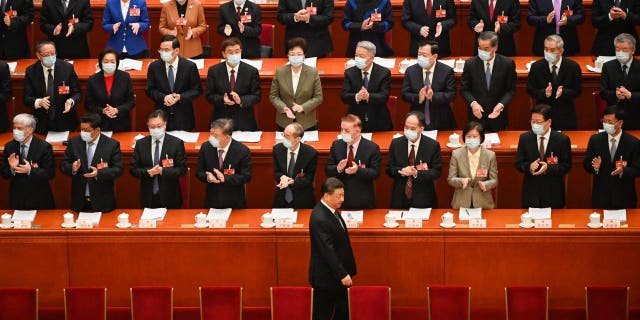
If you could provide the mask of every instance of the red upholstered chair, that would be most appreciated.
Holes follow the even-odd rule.
[[[0,288],[0,320],[38,320],[38,289],[28,288]]]
[[[600,120],[603,116],[604,110],[605,110],[607,106],[607,102],[601,96],[599,90],[597,90],[593,92],[594,103],[596,111],[596,117],[597,115],[596,123],[598,123],[598,127],[601,127]]]
[[[387,320],[391,319],[391,288],[384,286],[355,286],[348,289],[349,310],[350,318],[352,320]]]
[[[313,299],[313,289],[310,287],[270,287],[271,303],[271,320],[308,320],[312,319]]]
[[[261,26],[262,30],[259,36],[260,42],[261,42],[260,55],[263,58],[271,58],[273,55],[275,40],[274,41],[275,33],[275,25],[271,24],[264,24],[264,22]]]
[[[586,292],[586,320],[629,320],[629,287],[621,286],[592,286],[585,288]]]
[[[428,320],[470,320],[470,294],[471,288],[466,286],[428,286],[427,290]]]
[[[6,105],[6,111],[9,122],[9,124],[12,124],[13,118],[15,115],[15,97],[12,97],[11,101],[7,102]]]
[[[157,286],[150,286],[148,287],[136,287],[130,288],[131,300],[131,312],[132,320],[173,320],[173,287]]]
[[[511,287],[505,288],[506,314],[506,320],[548,320],[548,296],[549,288],[542,286],[523,286],[519,287]]]
[[[64,288],[65,320],[106,320],[106,314],[107,310],[106,303],[106,288],[96,287],[77,287],[73,288]]]
[[[238,320],[242,319],[242,288],[238,286],[206,286],[199,288],[200,298],[200,308],[201,320],[212,320],[217,319],[234,320]]]
[[[396,121],[397,111],[397,96],[389,96],[389,98],[387,102],[387,108],[389,112],[392,123],[392,125],[394,125]]]
[[[191,171],[190,167],[187,167],[187,171],[184,175],[179,177],[179,181],[182,199],[182,208],[184,209],[189,208],[190,198],[190,193],[191,189],[190,182],[190,177]]]
[[[212,50],[210,43],[210,27],[207,23],[206,27],[206,31],[200,35],[201,45],[202,45],[203,51],[202,57],[205,58],[210,58],[211,56],[211,48]]]

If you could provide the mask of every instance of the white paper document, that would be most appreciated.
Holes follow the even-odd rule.
[[[125,71],[132,70],[136,70],[141,71],[143,66],[143,61],[126,58],[122,60],[121,60],[119,64],[119,69]]]
[[[442,60],[437,60],[437,61],[442,63],[452,68],[456,68],[455,67],[456,60],[454,59],[444,59]]]
[[[344,221],[351,220],[355,220],[361,223],[363,222],[364,212],[365,211],[361,210],[359,211],[343,211],[342,210],[341,215]]]
[[[17,62],[10,62],[6,63],[8,64],[10,71],[10,73],[15,73],[16,68],[17,66]]]
[[[232,208],[227,208],[221,209],[211,208],[208,213],[207,216],[207,220],[211,221],[215,219],[227,221],[229,218],[232,211]]]
[[[143,220],[150,220],[163,221],[165,216],[167,212],[167,208],[144,208],[142,215],[140,219]]]
[[[389,69],[393,69],[395,67],[396,59],[394,58],[388,58],[374,57],[374,63],[378,64],[384,67]]]
[[[315,142],[319,141],[319,137],[317,129],[313,131],[305,131],[303,136],[301,140],[303,142]],[[275,134],[275,139],[277,142],[281,142],[284,138],[284,133],[282,132],[276,131]]]
[[[252,66],[260,71],[262,69],[263,61],[261,60],[255,60],[241,59],[241,61],[246,63]]]
[[[551,214],[552,210],[550,207],[546,208],[531,208],[531,206],[528,210],[529,214],[531,215],[534,220],[541,219],[551,219]]]
[[[398,211],[390,210],[389,212],[388,210],[388,215],[394,216],[396,221],[400,220],[404,220],[404,215],[407,213],[404,211]]]
[[[29,221],[33,222],[36,216],[37,210],[15,210],[11,220],[12,222],[19,221]]]
[[[233,139],[240,142],[260,142],[262,133],[264,132],[260,131],[233,131],[232,136]]]
[[[626,214],[626,209],[622,209],[618,210],[603,210],[603,219],[608,220],[618,220],[622,222],[626,222],[627,221]]]
[[[166,133],[169,134],[173,136],[182,140],[187,143],[196,143],[199,137],[199,133],[197,132],[190,132],[179,130],[175,130],[177,131],[170,131]]]
[[[427,131],[423,131],[423,133],[422,134],[432,139],[437,141],[437,138],[438,130],[431,130]]]
[[[482,208],[460,208],[459,211],[459,220],[464,221],[470,220],[473,219],[482,219]]]
[[[485,136],[485,140],[490,141],[491,143],[491,145],[500,145],[501,143],[500,138],[498,133],[486,133]]]
[[[295,224],[297,220],[297,216],[298,212],[293,210],[292,208],[272,208],[271,212],[274,220],[283,219],[288,219],[292,221]]]
[[[112,137],[113,133],[113,131],[101,131],[102,134],[110,138]]]
[[[59,143],[67,140],[69,135],[69,131],[60,132],[50,131],[49,130],[46,137],[46,141],[50,143]]]
[[[204,59],[187,59],[189,60],[195,64],[196,64],[197,69],[200,70],[204,69]]]
[[[410,208],[408,212],[405,212],[404,217],[405,221],[407,219],[416,219],[429,220],[431,211],[433,209],[429,208]]]
[[[136,141],[141,139],[146,137],[145,136],[141,134],[137,134],[134,138],[135,142]]]
[[[80,212],[77,219],[80,220],[87,220],[91,221],[93,225],[98,225],[100,221],[102,213],[103,212]]]

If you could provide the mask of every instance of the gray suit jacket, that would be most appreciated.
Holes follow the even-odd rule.
[[[284,111],[285,107],[291,107],[294,102],[302,106],[304,111],[302,112],[294,112],[297,121],[306,129],[317,125],[317,122],[315,109],[322,103],[323,99],[322,87],[317,69],[306,65],[302,66],[300,77],[295,94],[293,92],[291,65],[286,65],[277,69],[276,74],[272,82],[270,93],[270,101],[277,111],[276,116],[276,123],[283,128],[294,120],[288,118]]]
[[[455,209],[462,207],[467,208],[471,206],[471,201],[473,198],[473,206],[477,208],[482,208],[491,209],[496,207],[490,190],[496,187],[498,183],[498,174],[496,157],[494,152],[481,146],[478,168],[484,168],[488,170],[488,177],[485,178],[473,177],[470,171],[470,167],[467,147],[465,146],[452,152],[447,181],[450,186],[456,188],[452,200],[451,207]],[[472,179],[465,189],[462,189],[462,179],[471,177]],[[487,191],[483,192],[478,185],[481,180],[485,186]]]

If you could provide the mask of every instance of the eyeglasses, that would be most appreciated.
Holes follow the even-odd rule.
[[[537,121],[531,120],[531,124],[537,124],[541,125],[545,123],[546,122],[548,121],[546,120]]]
[[[610,120],[602,119],[602,123],[605,124],[615,125],[618,121],[619,120]]]

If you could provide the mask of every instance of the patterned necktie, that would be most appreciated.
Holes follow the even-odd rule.
[[[156,139],[155,144],[155,148],[154,152],[153,165],[155,166],[159,164],[160,162],[160,141]],[[158,175],[155,175],[153,181],[153,194],[157,194],[159,191],[159,184]]]
[[[490,90],[491,77],[491,73],[490,62],[487,62],[486,66],[485,75],[487,87],[487,90]]]
[[[53,69],[49,68],[48,70],[47,83],[47,96],[49,97],[50,105],[48,112],[49,117],[50,121],[55,119],[55,107],[53,103],[54,91],[54,84]]]
[[[230,72],[230,79],[229,79],[231,91],[234,91],[235,89],[236,82],[235,71],[233,68]]]
[[[558,82],[558,78],[557,67],[558,66],[554,65],[552,67],[552,81],[553,85],[557,87]]]
[[[223,168],[223,162],[224,160],[223,155],[224,151],[223,149],[219,149],[217,150],[218,154],[218,167],[221,171]]]
[[[87,168],[90,168],[91,166],[94,155],[94,148],[93,148],[95,143],[93,142],[91,142],[87,144]],[[90,192],[88,180],[87,183],[85,191],[85,196],[90,196]]]
[[[168,77],[168,81],[170,86],[171,93],[172,92],[174,91],[175,77],[173,65],[169,65]]]
[[[412,199],[413,189],[413,176],[408,176],[407,179],[405,187],[405,195],[408,199]],[[414,166],[415,164],[415,152],[414,145],[412,144],[408,159],[409,163],[409,166]]]
[[[25,144],[21,144],[21,148],[20,157],[21,157],[20,162],[21,163],[26,160],[27,156],[26,150],[26,146]]]
[[[290,158],[287,173],[288,176],[293,179],[295,174],[295,154],[294,152],[290,152]],[[290,186],[288,186],[285,191],[285,201],[290,204],[293,200],[293,198],[292,191]]]
[[[353,163],[354,158],[353,145],[349,145],[349,149],[347,161],[347,167],[351,167]]]
[[[611,141],[610,154],[612,163],[615,163],[615,155],[617,148],[617,146],[615,138],[611,138],[610,141]]]
[[[363,80],[363,85],[365,89],[368,89],[369,79],[369,73],[365,71],[366,72],[363,72],[364,77]]]
[[[489,8],[489,12],[490,20],[493,21],[494,11],[494,0],[490,0]]]
[[[539,152],[539,159],[542,161],[544,161],[545,154],[545,150],[544,143],[545,137],[540,137]]]
[[[555,20],[556,24],[555,31],[556,29],[556,34],[559,34],[560,32],[560,28],[559,23],[561,19],[562,14],[561,10],[562,12],[561,4],[562,0],[554,0],[553,2],[555,14]]]
[[[427,0],[426,11],[428,17],[431,17],[432,9],[432,0]]]
[[[242,7],[238,6],[239,7],[236,7],[238,17],[242,16],[241,15]]]
[[[428,125],[429,125],[431,121],[430,116],[430,106],[429,99],[425,99],[425,109],[424,113],[425,119],[425,124]],[[424,86],[428,88],[431,84],[431,82],[429,78],[431,72],[427,70],[424,81]]]

